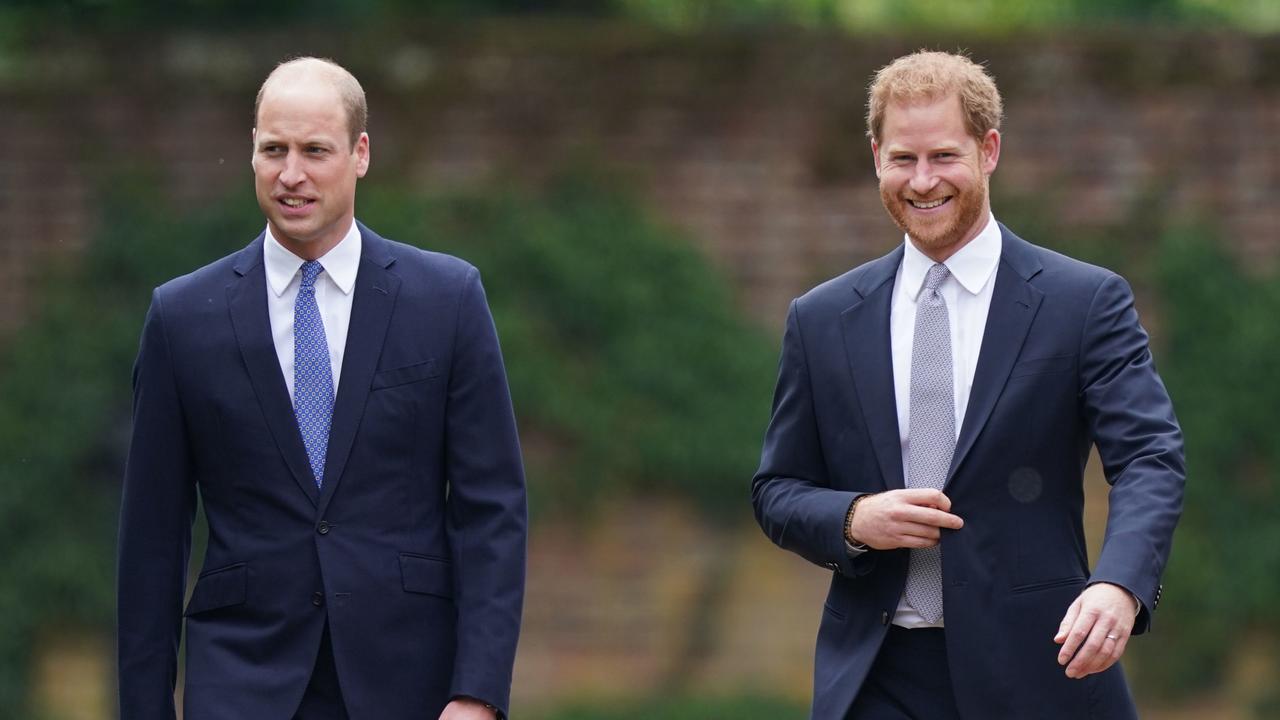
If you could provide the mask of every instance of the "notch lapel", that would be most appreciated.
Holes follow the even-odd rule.
[[[241,252],[234,266],[239,278],[227,286],[228,303],[233,327],[250,380],[275,443],[300,488],[314,506],[319,496],[275,349],[267,306],[265,271],[262,258],[264,234]]]
[[[855,290],[862,299],[841,313],[842,330],[847,360],[868,435],[878,462],[886,489],[904,488],[904,480],[894,386],[890,329],[890,313],[895,277],[904,251],[901,244],[896,250],[874,262],[855,281]]]
[[[1019,238],[1001,224],[1002,242],[1001,257],[969,401],[948,476],[949,484],[985,426],[1004,387],[1043,299],[1043,292],[1029,282],[1042,268],[1029,244]]]
[[[344,474],[345,465],[361,421],[400,285],[400,278],[387,270],[395,262],[387,242],[362,224],[358,224],[362,239],[361,261],[356,280],[348,334],[330,432],[325,465],[325,478],[320,495],[319,512],[322,517]]]

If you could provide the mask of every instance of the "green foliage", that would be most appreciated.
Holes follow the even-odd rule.
[[[1275,431],[1274,416],[1280,404],[1280,386],[1274,380],[1280,348],[1280,284],[1273,278],[1244,274],[1207,232],[1185,229],[1166,234],[1154,275],[1164,304],[1164,345],[1158,359],[1185,433],[1189,472],[1184,513],[1165,580],[1165,600],[1156,619],[1157,626],[1149,641],[1139,642],[1143,670],[1164,689],[1182,692],[1213,686],[1231,666],[1232,652],[1253,634],[1280,635],[1280,619],[1274,610],[1280,594],[1280,524],[1275,523],[1275,508],[1280,506],[1280,438]]]
[[[1280,6],[1270,0],[973,0],[961,4],[947,0],[437,0],[428,4],[407,0],[281,0],[265,3],[248,0],[174,0],[160,4],[150,0],[8,0],[0,9],[0,25],[20,26],[35,34],[57,27],[127,30],[140,27],[163,28],[259,27],[287,23],[292,27],[326,27],[338,22],[345,27],[391,26],[414,18],[444,20],[539,15],[615,17],[684,30],[731,27],[761,27],[780,24],[836,28],[862,32],[938,30],[947,31],[998,32],[1105,24],[1152,24],[1198,28],[1208,25],[1259,33],[1280,29]]]
[[[739,497],[756,464],[777,357],[772,343],[736,315],[726,283],[688,243],[655,223],[627,195],[600,178],[581,172],[563,176],[536,198],[513,191],[447,198],[419,198],[389,191],[362,195],[362,210],[389,236],[466,258],[480,268],[499,329],[529,465],[534,509],[571,509],[620,492],[661,492],[692,499],[711,518],[741,517],[746,505],[725,499]]]
[[[157,211],[159,202],[142,202],[125,182],[108,195],[99,236],[76,267],[61,268],[48,281],[42,310],[12,342],[0,363],[0,548],[0,618],[0,716],[24,718],[29,657],[38,633],[55,628],[108,628],[111,623],[116,519],[129,409],[129,375],[150,287],[225,253],[249,226],[222,215],[176,222]]]
[[[702,720],[728,718],[735,720],[800,720],[807,717],[807,707],[785,700],[747,695],[721,698],[682,697],[664,700],[638,700],[631,703],[609,702],[575,704],[544,716],[540,720],[651,720],[658,718],[665,720]]]

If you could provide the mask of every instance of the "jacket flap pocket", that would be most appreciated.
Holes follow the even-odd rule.
[[[1064,372],[1070,372],[1075,370],[1076,358],[1075,354],[1022,360],[1015,364],[1010,373],[1010,378]]]
[[[404,590],[408,592],[428,594],[446,598],[453,598],[453,583],[451,563],[447,560],[409,553],[400,553],[400,563]]]
[[[212,610],[244,603],[247,595],[247,568],[243,562],[209,571],[199,577],[184,615],[189,616]]]
[[[430,359],[425,361],[402,367],[384,370],[375,373],[372,383],[373,390],[407,384],[438,376],[435,359]]]

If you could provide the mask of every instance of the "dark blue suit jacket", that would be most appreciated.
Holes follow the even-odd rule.
[[[352,720],[434,719],[453,695],[468,695],[506,708],[522,607],[526,542],[526,498],[520,450],[498,341],[477,271],[461,260],[385,240],[360,224],[362,251],[321,490],[315,486],[271,337],[261,237],[239,252],[155,290],[134,372],[134,427],[125,481],[119,543],[118,620],[121,715],[128,720],[173,719],[177,649],[185,615],[186,647],[185,720],[290,719],[310,678],[326,618],[345,700]],[[183,612],[185,580],[197,494],[209,524],[209,541],[202,572]]]
[[[1066,679],[1052,639],[1069,604],[1089,582],[1108,581],[1129,589],[1143,604],[1134,632],[1145,632],[1160,595],[1160,581],[1181,507],[1185,474],[1181,435],[1165,388],[1157,375],[1128,285],[1116,274],[1029,244],[1002,226],[1002,251],[975,377],[945,490],[966,526],[942,535],[946,639],[957,701],[965,718],[1129,718],[1134,711],[1119,666],[1082,680]],[[757,520],[774,543],[834,572],[817,639],[813,718],[843,719],[877,653],[905,585],[908,550],[871,551],[851,559],[846,552],[842,526],[851,501],[859,495],[904,487],[890,348],[890,306],[903,247],[815,288],[790,305],[772,414],[752,495]],[[1098,564],[1090,574],[1082,525],[1084,467],[1092,444],[1096,444],[1111,488],[1107,530]]]

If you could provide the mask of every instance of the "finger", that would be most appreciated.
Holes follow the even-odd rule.
[[[1060,624],[1058,631],[1054,637],[1054,643],[1061,644],[1065,641],[1069,629],[1073,626],[1080,611],[1081,605],[1081,600],[1078,596],[1075,601],[1072,602]],[[1059,661],[1060,664],[1064,664],[1064,661],[1060,652]]]
[[[1108,624],[1100,621],[1093,624],[1085,641],[1075,655],[1066,670],[1066,676],[1077,679],[1082,678],[1099,670],[1101,665],[1107,662],[1108,657],[1103,648],[1104,644],[1114,644],[1114,640],[1110,637],[1112,633]]]
[[[932,547],[938,544],[938,537],[931,538],[922,534],[919,535],[906,532],[894,536],[893,542],[896,547],[914,549],[920,549]]]
[[[1116,642],[1115,647],[1113,652],[1114,658],[1112,662],[1118,661],[1123,655],[1127,647],[1127,643],[1130,637],[1130,633],[1126,632],[1121,634],[1119,638]]]
[[[924,507],[936,508],[945,511],[949,511],[951,507],[951,500],[938,489],[914,488],[897,491],[903,501],[909,504]]]
[[[1075,657],[1083,644],[1088,638],[1090,632],[1095,624],[1096,618],[1090,611],[1086,611],[1082,609],[1068,630],[1058,657],[1059,664],[1065,666]]]
[[[922,542],[927,546],[936,545],[940,539],[940,530],[932,525],[908,522],[899,524],[896,528],[896,532],[901,540],[915,543]]]
[[[964,523],[963,519],[956,515],[938,510],[934,510],[929,512],[929,518],[928,523],[937,527],[942,528],[957,530],[963,527]]]
[[[908,505],[903,507],[898,514],[897,519],[903,522],[919,523],[937,528],[960,529],[963,525],[963,519],[956,515],[932,508]]]
[[[1114,628],[1105,635],[1099,654],[1091,667],[1086,674],[1093,674],[1103,672],[1113,665],[1120,657],[1125,639],[1119,633],[1118,628]]]
[[[1103,647],[1107,652],[1107,660],[1093,672],[1100,672],[1107,669],[1121,658],[1124,653],[1131,635],[1132,626],[1126,624],[1122,621],[1113,624],[1107,636],[1112,638],[1111,642],[1104,643]]]

